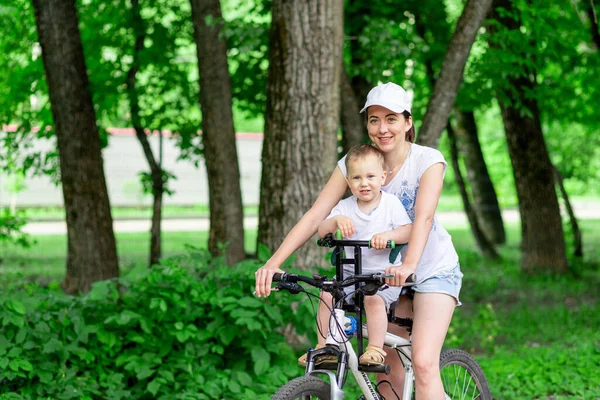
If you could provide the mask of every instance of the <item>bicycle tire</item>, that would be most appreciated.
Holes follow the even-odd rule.
[[[492,400],[489,385],[482,368],[470,354],[462,350],[456,349],[444,350],[440,357],[440,373],[447,399],[458,400],[470,399],[487,400]]]
[[[330,400],[330,385],[323,380],[314,376],[301,376],[290,381],[283,386],[273,395],[272,400],[287,400],[300,399],[305,400],[309,399]]]

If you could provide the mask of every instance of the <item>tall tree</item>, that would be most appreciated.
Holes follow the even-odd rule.
[[[473,207],[472,207],[460,167],[459,160],[459,154],[455,131],[450,123],[447,125],[447,131],[451,154],[451,164],[452,164],[460,194],[462,199],[466,215],[477,246],[485,257],[494,259],[498,259],[499,256],[490,240],[481,227],[479,220]]]
[[[537,86],[535,64],[526,62],[531,56],[529,52],[523,52],[527,47],[518,47],[509,49],[517,54],[513,61],[520,64],[506,71],[502,77],[506,84],[499,84],[497,90],[517,192],[521,219],[522,247],[521,267],[526,272],[535,272],[540,269],[561,272],[565,271],[567,267],[563,229],[554,183],[553,167],[547,151],[541,125],[539,109],[535,95]],[[521,42],[529,42],[533,39],[521,35],[518,11],[510,0],[495,0],[493,15],[498,24],[490,38],[493,47],[511,46],[511,41],[506,38],[520,38]]]
[[[259,213],[258,242],[274,250],[301,216],[309,209],[335,166],[337,134],[339,122],[341,62],[343,17],[341,0],[274,0],[272,7],[272,21],[270,39],[269,73],[267,83],[267,100],[262,158],[262,170]],[[299,250],[296,265],[304,267],[322,264],[322,252],[310,243]]]
[[[94,282],[119,276],[117,255],[109,201],[104,175],[99,136],[94,108],[89,90],[89,85],[80,36],[75,1],[51,0],[47,1],[33,0],[36,22],[43,58],[59,152],[61,179],[65,205],[68,236],[67,271],[64,284],[66,292],[84,292],[89,290]]]
[[[455,130],[449,122],[447,126],[448,137],[450,145],[452,163],[464,208],[479,249],[487,256],[493,258],[498,257],[492,243],[503,243],[505,239],[503,223],[495,191],[482,153],[473,112],[461,111],[457,105],[454,109],[457,122]],[[446,47],[450,34],[449,24],[443,22],[447,20],[446,10],[434,9],[429,9],[417,14],[415,21],[415,28],[421,38],[430,45],[431,50],[423,55],[426,73],[431,87],[435,87],[437,73],[433,65],[441,65],[442,54],[441,49]],[[473,197],[472,205],[465,181],[460,170],[460,152],[464,157]],[[436,24],[432,21],[443,21]]]
[[[131,67],[127,73],[127,79],[126,83],[132,124],[137,138],[141,145],[150,169],[151,188],[153,199],[149,261],[150,265],[158,263],[162,253],[161,240],[162,204],[164,191],[164,173],[160,164],[156,159],[147,138],[145,129],[142,123],[140,112],[141,112],[136,79],[141,66],[140,63],[140,54],[143,52],[146,35],[146,29],[140,11],[139,0],[131,0],[131,21],[133,26],[134,38],[134,42]],[[161,134],[161,145],[162,143],[162,132]]]
[[[464,68],[469,54],[477,33],[492,4],[492,0],[468,0],[458,21],[449,45],[437,80],[421,126],[418,131],[417,142],[421,144],[433,147],[437,147],[440,136],[446,125],[458,91],[459,86],[462,80]]]
[[[227,262],[232,263],[240,261],[245,257],[244,246],[243,212],[240,182],[240,177],[232,110],[232,95],[227,56],[227,44],[222,34],[223,19],[219,0],[191,0],[194,33],[197,49],[200,84],[200,103],[202,114],[202,135],[209,187],[210,224],[209,247],[211,254],[220,254],[223,243],[227,245],[225,252]]]
[[[365,122],[362,115],[358,113],[362,107],[359,103],[352,87],[351,79],[342,65],[341,90],[341,111],[340,115],[342,132],[342,144],[344,155],[352,147],[365,141],[367,137],[365,126]]]
[[[454,131],[460,153],[464,156],[465,164],[473,198],[473,207],[475,211],[482,230],[493,244],[505,244],[506,238],[502,216],[495,189],[490,177],[488,170],[481,148],[478,136],[478,131],[473,111],[464,111],[457,109],[455,113],[456,117],[456,128]]]

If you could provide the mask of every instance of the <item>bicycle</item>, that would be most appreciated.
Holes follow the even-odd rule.
[[[325,348],[309,350],[307,360],[305,375],[294,379],[282,386],[271,399],[276,400],[302,399],[341,400],[345,397],[343,389],[346,382],[349,369],[362,391],[361,400],[385,400],[370,380],[368,374],[372,372],[390,374],[390,365],[376,366],[359,366],[358,359],[362,353],[363,339],[368,338],[367,326],[362,323],[363,296],[375,294],[389,276],[382,273],[362,275],[361,248],[370,246],[370,241],[343,240],[336,239],[330,234],[316,242],[320,246],[333,248],[332,261],[336,267],[336,277],[332,279],[318,275],[311,277],[295,274],[275,274],[273,279],[276,283],[275,290],[284,290],[294,294],[303,292],[307,293],[299,283],[303,282],[332,294],[335,300]],[[456,349],[442,351],[440,358],[440,368],[446,399],[473,399],[492,400],[488,383],[483,370],[471,355],[464,351]],[[406,400],[413,399],[414,377],[411,360],[411,341],[387,332],[384,344],[397,351],[405,370],[405,376],[402,399]],[[397,318],[392,307],[388,315],[388,321],[407,328],[410,335],[412,327],[412,318]],[[345,304],[343,288],[355,285],[355,301],[353,305]],[[356,275],[343,279],[343,264],[354,264]],[[338,361],[320,364],[319,369],[315,369],[317,360],[325,356],[335,356]],[[354,259],[344,258],[343,246],[354,248]],[[408,285],[403,288],[401,295],[410,295],[412,290]],[[357,354],[350,340],[353,335],[357,337]],[[407,284],[416,282],[414,275],[407,279]],[[319,375],[328,375],[329,383],[319,377]],[[347,311],[356,314],[355,317],[345,315]],[[388,247],[394,248],[394,242],[388,242]]]

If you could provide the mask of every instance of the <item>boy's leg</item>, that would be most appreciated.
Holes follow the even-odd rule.
[[[389,375],[383,374],[377,374],[377,382],[387,381],[391,384],[384,383],[379,386],[379,391],[384,398],[395,399],[402,394],[404,382],[404,368],[396,350],[387,347],[383,347],[387,354],[385,363],[390,365],[391,371]],[[412,307],[413,301],[407,296],[400,296],[394,315],[399,318],[413,318]],[[408,340],[409,334],[406,328],[390,323],[388,326],[388,332],[403,337]],[[393,393],[391,388],[392,386],[397,395]]]
[[[331,315],[331,309],[333,306],[333,298],[331,294],[327,292],[321,291],[321,301],[319,302],[317,334],[318,338],[318,344],[324,347],[329,328],[329,322]]]
[[[375,346],[381,349],[383,348],[384,341],[388,323],[387,318],[387,313],[384,299],[378,295],[364,296],[364,303],[367,316],[367,325],[369,340],[369,345]]]

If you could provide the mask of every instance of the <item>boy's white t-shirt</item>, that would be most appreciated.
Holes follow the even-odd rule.
[[[412,143],[406,161],[396,175],[382,190],[395,196],[399,199],[409,217],[411,222],[415,220],[415,203],[421,177],[428,168],[437,163],[443,163],[445,168],[447,164],[441,152],[435,149]],[[428,240],[424,249],[416,271],[417,281],[419,283],[430,277],[452,269],[458,264],[458,256],[451,241],[451,237],[438,221],[437,215],[435,214]],[[346,175],[345,156],[337,163],[344,176]],[[402,259],[404,259],[407,246],[402,249]]]
[[[354,240],[369,240],[376,234],[391,230],[403,225],[410,224],[411,221],[398,198],[383,191],[379,205],[367,214],[361,211],[358,205],[356,197],[352,196],[342,200],[334,207],[327,219],[340,215],[346,216],[352,220],[355,228],[355,234],[347,239]],[[389,260],[389,255],[391,250],[379,250],[371,248],[362,248],[362,273],[369,273],[383,272],[389,266],[402,264],[399,256],[392,265]],[[346,258],[354,258],[354,247],[345,247]],[[353,273],[353,266],[344,269],[351,269]]]

